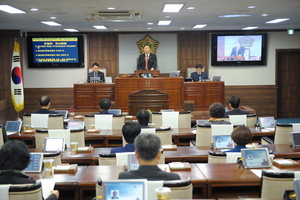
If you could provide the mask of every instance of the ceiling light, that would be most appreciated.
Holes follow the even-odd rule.
[[[243,17],[249,17],[253,15],[243,14],[232,14],[230,15],[218,15],[217,17],[224,18],[228,18]]]
[[[249,6],[246,8],[253,9],[251,8],[256,8],[256,6]]]
[[[251,30],[259,28],[260,27],[255,26],[257,27],[247,27],[241,29],[243,30]]]
[[[154,23],[151,22],[147,23],[147,25],[154,25],[152,24]]]
[[[179,12],[183,6],[185,4],[165,4],[163,11],[164,12]]]
[[[153,28],[148,28],[146,29],[151,30]]]
[[[207,24],[197,24],[199,25],[194,25],[196,26],[192,27],[193,29],[200,28],[205,28],[203,27],[207,26]]]
[[[186,9],[192,10],[196,8],[194,7],[187,7]]]
[[[261,16],[268,16],[268,14],[261,14]]]
[[[0,10],[11,14],[18,14],[27,13],[23,11],[16,8],[12,7],[8,5],[0,5]]]
[[[287,33],[291,35],[294,34],[294,29],[289,29],[288,28]]]
[[[29,10],[34,11],[38,11],[38,9],[36,8],[32,8]]]
[[[107,10],[115,10],[115,8],[113,7],[108,7]]]
[[[80,32],[78,30],[74,29],[64,29],[65,31],[72,32]]]
[[[93,26],[94,28],[99,29],[107,29],[107,27],[103,25],[96,25],[98,26]]]
[[[160,20],[158,23],[158,25],[169,25],[171,22],[171,20]]]
[[[49,18],[51,19],[56,19],[58,17],[53,17],[55,16],[51,17]]]
[[[113,29],[116,31],[118,31],[118,29]]]
[[[277,18],[279,19],[275,19],[270,21],[264,22],[267,23],[279,23],[285,21],[290,20],[290,18]]]
[[[60,26],[62,25],[53,21],[41,21],[41,23],[51,26]]]
[[[164,16],[164,18],[170,18],[170,16]]]
[[[186,28],[181,28],[179,29],[184,30]]]

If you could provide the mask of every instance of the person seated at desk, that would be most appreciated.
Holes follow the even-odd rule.
[[[94,82],[89,79],[92,77],[98,77],[100,78],[100,82],[104,82],[103,83],[105,82],[104,75],[104,73],[99,71],[99,64],[97,63],[93,63],[92,65],[92,69],[93,71],[89,73],[88,74],[87,81],[88,83],[92,83]]]
[[[150,53],[151,49],[149,45],[147,44],[145,44],[144,47],[144,54],[140,54],[138,59],[137,66],[137,70],[156,70],[157,64],[157,58],[156,54]]]
[[[111,153],[129,152],[133,152],[135,151],[135,147],[134,142],[135,138],[139,135],[141,131],[141,127],[138,123],[134,122],[128,122],[124,124],[122,128],[122,133],[124,138],[127,143],[124,147],[118,147],[111,149]]]
[[[158,180],[180,180],[180,176],[175,173],[166,172],[160,169],[157,165],[159,161],[161,154],[161,143],[160,139],[157,135],[150,133],[144,133],[137,136],[134,142],[136,148],[135,153],[137,159],[139,163],[139,169],[135,170],[123,172],[120,173],[118,179],[137,179]]]
[[[207,75],[204,71],[203,73],[203,67],[204,69],[203,65],[199,64],[197,65],[196,66],[196,72],[192,72],[190,78],[192,78],[194,82],[195,81],[200,81],[204,79],[208,79]]]
[[[8,140],[2,147],[0,151],[0,171],[1,169],[0,178],[0,184],[33,184],[37,182],[33,179],[25,175],[25,174],[21,172],[29,165],[30,161],[30,153],[28,148],[24,142],[16,140]],[[55,200],[59,198],[59,191],[57,190],[52,190],[50,196],[45,200]]]
[[[111,105],[111,101],[109,99],[105,98],[104,98],[99,101],[100,111],[99,113],[94,113],[97,114],[112,114],[107,111],[110,109]]]
[[[225,114],[225,110],[224,106],[220,103],[214,103],[209,107],[210,117],[210,118],[207,123],[203,124],[205,125],[218,124],[232,124],[229,122],[224,120],[223,118]]]
[[[238,145],[233,148],[233,149],[226,151],[223,152],[241,152],[241,149],[246,148],[245,144],[251,143],[253,136],[249,128],[245,126],[237,126],[239,127],[235,128],[231,134],[231,137],[233,141]]]
[[[149,117],[150,119],[149,112],[147,110],[143,109],[142,109],[138,111],[136,115],[136,117],[138,121],[139,125],[140,123],[141,128],[152,128],[148,126],[149,122]]]
[[[225,117],[228,117],[230,115],[245,115],[249,114],[249,112],[242,110],[239,109],[240,102],[240,98],[237,96],[236,95],[232,96],[229,100],[229,109],[231,109],[225,112]]]
[[[54,111],[50,111],[49,109],[51,104],[50,98],[47,96],[41,96],[39,100],[40,110],[37,110],[30,113],[33,114],[58,114]]]

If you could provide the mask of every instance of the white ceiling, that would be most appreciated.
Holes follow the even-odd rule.
[[[259,26],[259,30],[269,30],[300,29],[300,0],[163,0],[165,1],[157,0],[0,0],[0,4],[7,4],[20,9],[26,12],[26,14],[10,14],[0,11],[0,30],[14,30],[23,29],[29,32],[60,32],[67,28],[73,28],[83,32],[111,32],[117,29],[121,32],[174,31],[209,30],[240,30],[245,27],[250,26]],[[115,7],[117,11],[132,11],[130,10],[142,11],[144,15],[144,21],[128,22],[112,22],[90,21],[84,19],[88,17],[87,13],[93,11],[107,11],[107,7]],[[184,6],[179,13],[161,13],[165,3],[184,3]],[[59,27],[52,27],[39,23],[43,20],[50,20],[51,15],[57,17],[54,21],[63,25]],[[249,14],[253,17],[227,18],[218,18],[217,15],[224,15],[227,14]],[[265,24],[265,22],[276,18],[291,18],[288,21],[277,24]],[[168,26],[157,26],[158,20],[166,20],[165,15],[170,15],[171,24]],[[204,29],[191,29],[195,24],[208,24]],[[109,28],[106,30],[96,30],[92,25],[104,25]],[[254,4],[257,7],[253,9],[246,8]],[[186,8],[192,6],[196,8],[193,10],[187,10]],[[38,11],[30,11],[30,8],[38,8]],[[151,26],[147,25],[148,22],[154,22]],[[261,14],[269,14],[262,18]],[[153,29],[148,30],[149,26]],[[186,28],[182,30],[179,28]]]

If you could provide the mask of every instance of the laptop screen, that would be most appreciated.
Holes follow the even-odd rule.
[[[68,116],[68,111],[66,110],[56,110],[54,111],[58,114],[62,114],[64,119],[66,119]]]
[[[71,130],[79,130],[84,129],[84,121],[78,120],[74,121],[70,121],[68,122],[68,126],[67,128]]]
[[[292,141],[293,146],[296,147],[300,146],[300,132],[291,132],[290,134]]]
[[[234,148],[234,143],[231,137],[231,135],[214,135],[213,137],[213,141],[214,147],[215,149]]]
[[[102,190],[103,200],[119,199],[126,200],[146,200],[147,198],[147,180],[143,179],[133,179],[129,180],[111,180],[103,181],[102,186]]]
[[[261,128],[275,128],[275,122],[274,117],[259,117],[259,120]]]
[[[93,83],[100,83],[101,81],[100,82],[100,77],[90,77],[90,82]]]
[[[28,166],[26,167],[24,171],[27,172],[33,172],[40,173],[42,169],[43,158],[43,154],[41,153],[30,153],[30,162]]]
[[[22,123],[21,121],[7,121],[6,124],[5,128],[7,132],[19,132],[21,131],[21,127]]]
[[[258,148],[254,149],[241,149],[241,153],[243,158],[244,167],[247,168],[268,168],[272,165],[271,164],[267,148]]]
[[[45,137],[44,142],[44,151],[47,152],[51,152],[64,151],[65,147],[65,139],[63,138],[57,138]]]

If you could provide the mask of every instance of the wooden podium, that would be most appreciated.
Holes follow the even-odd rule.
[[[141,74],[151,74],[152,77],[159,77],[160,71],[158,70],[135,70],[135,77],[141,77]]]
[[[162,109],[168,109],[169,107],[169,94],[156,90],[141,90],[136,92],[128,94],[128,99],[129,115],[133,115],[135,116],[138,111],[142,109],[151,109],[149,110],[158,112]]]

